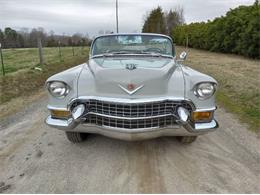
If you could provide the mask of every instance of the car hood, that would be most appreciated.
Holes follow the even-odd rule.
[[[142,98],[166,97],[183,98],[184,96],[184,83],[182,71],[180,67],[176,65],[173,59],[154,57],[149,58],[147,57],[140,58],[114,58],[113,59],[107,58],[91,59],[85,67],[83,68],[78,80],[78,96],[97,96],[119,98],[131,98],[129,99]],[[126,68],[126,64],[135,64],[136,68],[132,70]]]

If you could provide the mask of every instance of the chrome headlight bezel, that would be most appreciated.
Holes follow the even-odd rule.
[[[214,94],[215,93],[217,84],[212,82],[201,82],[197,84],[196,84],[194,88],[193,89],[194,95],[199,98],[199,99],[204,100],[211,98]]]
[[[51,81],[47,83],[47,87],[48,91],[53,97],[61,99],[66,97],[68,94],[70,90],[69,86],[64,82],[60,81]],[[55,91],[56,89],[56,93]]]

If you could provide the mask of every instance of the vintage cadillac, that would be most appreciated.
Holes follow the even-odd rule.
[[[183,143],[191,143],[200,135],[213,131],[217,128],[218,124],[214,117],[214,112],[216,108],[214,94],[218,83],[211,77],[201,73],[181,64],[186,57],[186,53],[182,52],[179,59],[177,59],[173,42],[170,37],[158,34],[142,33],[138,34],[113,34],[100,36],[94,39],[91,46],[88,62],[77,66],[52,76],[46,81],[46,86],[49,96],[48,108],[50,113],[45,122],[50,126],[65,131],[68,140],[75,143],[85,140],[86,136],[91,133],[99,134],[114,138],[126,140],[138,140],[154,138],[162,136],[175,136]]]

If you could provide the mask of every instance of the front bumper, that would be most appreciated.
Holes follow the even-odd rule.
[[[213,131],[218,127],[218,122],[214,119],[208,123],[198,123],[192,124],[188,123],[188,122],[184,124],[180,122],[174,126],[163,128],[156,128],[136,129],[132,129],[114,128],[107,126],[96,126],[91,124],[87,124],[75,121],[71,118],[67,120],[59,119],[54,119],[49,115],[46,120],[46,124],[52,127],[63,130],[68,131],[75,132],[92,133],[99,134],[110,137],[118,139],[127,140],[138,140],[149,139],[164,136],[195,136],[207,133]]]

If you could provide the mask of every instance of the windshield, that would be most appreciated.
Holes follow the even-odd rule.
[[[103,36],[96,39],[93,44],[92,49],[92,54],[93,56],[97,55],[112,54],[146,54],[163,55],[174,56],[172,43],[170,39],[164,36],[150,35],[112,35],[107,36]]]

